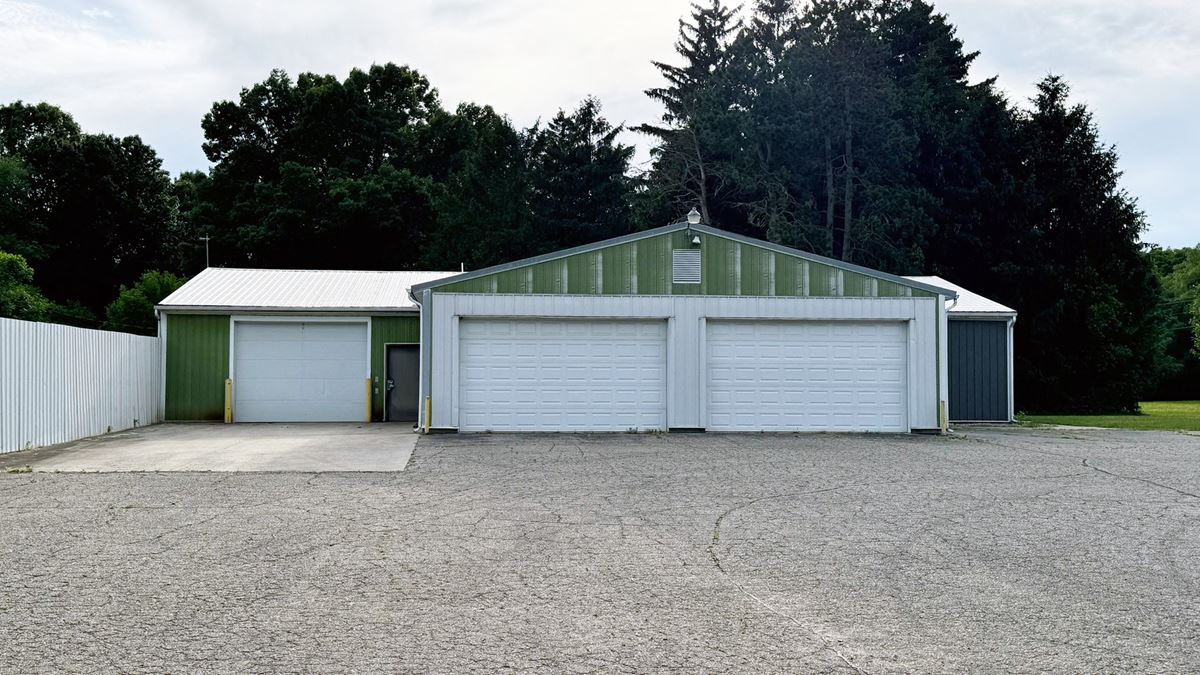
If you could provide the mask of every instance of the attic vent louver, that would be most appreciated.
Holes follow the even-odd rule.
[[[701,284],[701,251],[693,249],[673,250],[672,262],[673,284]]]

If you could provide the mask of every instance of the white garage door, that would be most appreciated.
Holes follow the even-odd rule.
[[[708,429],[719,431],[908,431],[906,415],[906,329],[902,323],[812,322],[707,322],[708,373],[707,386]]]
[[[460,325],[460,351],[459,428],[464,431],[623,431],[631,429],[666,429],[666,327],[664,321],[566,320],[506,320],[462,319]]]
[[[239,322],[235,324],[234,419],[239,422],[360,421],[365,418],[367,365],[367,327],[365,323],[289,322]]]

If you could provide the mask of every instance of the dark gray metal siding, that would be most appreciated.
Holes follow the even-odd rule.
[[[1007,322],[1003,320],[951,320],[948,324],[950,418],[954,421],[1008,421]]]

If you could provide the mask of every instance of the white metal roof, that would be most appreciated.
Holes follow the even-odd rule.
[[[455,271],[376,271],[207,268],[158,304],[157,309],[260,310],[315,310],[338,311],[361,310],[408,310],[416,308],[408,294],[409,287],[457,275]],[[1016,311],[936,276],[907,276],[909,280],[956,291],[959,295],[957,303],[948,300],[950,314],[993,314],[1016,315]]]
[[[458,272],[416,271],[367,271],[207,268],[162,301],[157,307],[164,310],[183,309],[273,310],[277,311],[304,310],[346,311],[351,310],[381,310],[390,311],[416,309],[407,291],[413,285],[452,276]]]
[[[1018,312],[1008,307],[970,291],[937,276],[909,276],[908,279],[932,285],[945,287],[958,291],[957,304],[952,300],[947,301],[948,314],[953,315],[995,315],[1016,316]]]

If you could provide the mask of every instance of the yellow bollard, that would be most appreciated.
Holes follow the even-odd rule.
[[[368,423],[372,422],[372,397],[373,393],[372,380],[368,377],[366,380],[366,399],[365,422]]]
[[[424,431],[428,435],[431,425],[431,397],[427,396],[425,400]]]
[[[224,416],[224,423],[229,424],[233,422],[232,409],[232,380],[227,378],[225,381]]]

